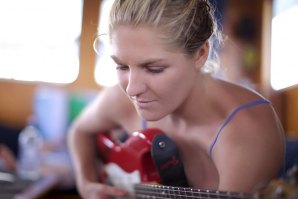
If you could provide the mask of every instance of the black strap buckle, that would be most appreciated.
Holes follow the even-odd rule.
[[[151,154],[154,163],[161,178],[162,183],[165,185],[169,186],[173,186],[188,187],[188,185],[184,169],[183,163],[180,158],[179,152],[176,145],[173,140],[172,140],[164,134],[159,134],[161,135],[156,135],[152,141]]]

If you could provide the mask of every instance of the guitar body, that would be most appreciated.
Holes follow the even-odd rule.
[[[210,198],[224,199],[298,199],[298,188],[297,184],[289,183],[285,181],[274,180],[263,190],[252,195],[250,194],[234,192],[227,192],[215,190],[198,189],[187,187],[161,185],[161,178],[152,158],[152,144],[155,137],[158,137],[164,133],[158,129],[147,129],[132,133],[132,135],[124,142],[119,142],[113,138],[109,133],[100,133],[97,137],[97,142],[100,158],[104,164],[102,168],[105,175],[100,178],[102,182],[111,184],[115,186],[120,187],[126,190],[130,193],[128,198],[137,198],[155,199],[168,198],[191,199],[212,199]],[[298,168],[296,168],[295,176],[298,176]]]
[[[112,139],[110,135],[106,133],[102,133],[98,134],[97,139],[97,143],[99,151],[99,155],[101,159],[105,165],[104,170],[107,175],[107,179],[112,184],[119,187],[123,187],[131,191],[133,185],[137,183],[160,183],[161,181],[160,177],[154,165],[151,155],[151,146],[153,138],[157,135],[162,134],[162,131],[155,129],[148,129],[135,132],[124,142],[120,143],[113,139]]]

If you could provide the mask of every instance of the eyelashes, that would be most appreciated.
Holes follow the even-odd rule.
[[[162,73],[164,71],[164,67],[149,67],[147,68],[146,69],[146,70],[152,73]]]
[[[150,73],[155,73],[153,74],[162,73],[165,69],[167,67],[162,66],[147,66],[143,67],[143,69]],[[123,65],[117,65],[116,68],[116,70],[121,71],[128,71],[130,70],[129,66]]]
[[[116,68],[116,70],[122,71],[126,71],[129,70],[129,67],[124,65],[117,65]]]

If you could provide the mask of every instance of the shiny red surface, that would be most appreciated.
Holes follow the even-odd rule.
[[[97,137],[97,141],[99,152],[100,158],[105,164],[110,163],[114,163],[121,167],[125,172],[130,173],[136,170],[140,172],[141,182],[155,182],[160,183],[160,178],[156,169],[153,162],[151,155],[151,146],[153,138],[158,134],[163,134],[159,129],[147,129],[134,132],[124,143],[120,143],[112,139],[109,133],[99,133]]]

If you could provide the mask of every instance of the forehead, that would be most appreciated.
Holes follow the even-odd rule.
[[[112,54],[116,54],[128,52],[132,50],[134,51],[145,53],[164,53],[169,52],[167,53],[173,52],[177,53],[179,50],[170,46],[170,45],[166,43],[164,39],[161,38],[165,37],[160,29],[149,26],[136,26],[124,25],[120,25],[112,31],[110,35],[110,39]]]
[[[147,26],[138,26],[136,27],[128,25],[119,25],[118,27],[114,29],[110,36],[111,36],[110,39],[111,45],[118,46],[123,45],[121,44],[131,45],[140,45],[145,44],[149,46],[154,45],[161,45],[162,43],[160,38],[159,37],[160,34],[158,30],[154,28],[151,28]]]

